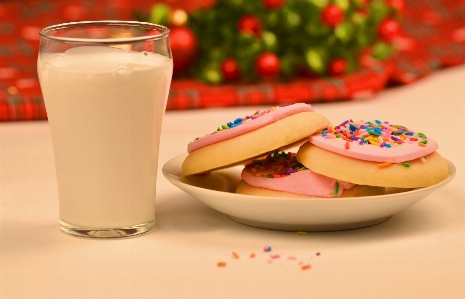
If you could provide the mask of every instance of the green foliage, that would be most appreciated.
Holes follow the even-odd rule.
[[[243,80],[257,80],[260,76],[254,72],[254,64],[257,57],[262,53],[266,51],[275,53],[281,61],[281,77],[285,78],[294,76],[300,68],[305,67],[322,76],[327,76],[327,67],[332,58],[343,57],[348,63],[350,71],[356,70],[358,63],[358,58],[362,50],[374,46],[374,58],[383,59],[393,50],[393,46],[381,41],[377,34],[378,23],[386,17],[398,16],[393,7],[388,7],[383,0],[372,0],[367,4],[360,0],[288,0],[281,8],[274,10],[268,10],[261,1],[237,0],[219,0],[213,8],[207,10],[199,9],[189,16],[187,24],[195,33],[199,42],[201,56],[191,70],[191,75],[210,83],[222,83],[222,77],[220,69],[221,63],[224,59],[230,57],[236,59],[241,69]],[[321,12],[328,4],[336,4],[344,11],[344,21],[333,29],[323,23],[320,17]],[[260,37],[238,31],[238,22],[241,17],[248,14],[258,17],[261,21],[262,33]],[[157,17],[162,18],[166,15],[163,9],[156,14],[152,12],[150,19]]]

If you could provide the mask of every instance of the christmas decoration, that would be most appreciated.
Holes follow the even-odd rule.
[[[401,13],[404,12],[405,8],[405,1],[403,0],[389,0],[388,2],[390,6],[391,6]]]
[[[321,20],[322,24],[327,26],[331,28],[335,28],[337,25],[341,24],[344,19],[344,13],[342,9],[339,5],[335,4],[330,4],[323,8],[323,9],[321,13]]]
[[[261,38],[261,27],[262,27],[260,19],[258,17],[251,15],[244,15],[239,19],[237,27],[238,28],[238,32],[244,34],[251,34],[255,36],[257,38]]]
[[[266,52],[259,55],[255,62],[255,67],[256,73],[263,77],[273,77],[277,75],[279,73],[280,69],[280,62],[278,57],[273,53],[270,52]]]
[[[278,9],[282,7],[286,1],[287,0],[263,0],[263,4],[267,9],[272,10]]]
[[[400,27],[397,20],[404,7],[404,0],[261,0],[257,1],[235,0],[218,0],[215,5],[207,9],[202,8],[188,14],[181,10],[171,10],[164,4],[157,4],[152,7],[148,20],[171,27],[171,44],[174,60],[174,73],[193,76],[207,83],[216,84],[224,82],[254,82],[267,79],[286,80],[302,74],[312,77],[339,76],[355,71],[360,65],[361,53],[370,53],[375,59],[382,60],[395,50],[392,43],[400,33]]]
[[[379,26],[378,33],[380,37],[384,38],[387,42],[392,42],[395,37],[399,35],[400,29],[400,25],[394,20],[390,19],[386,19],[382,21],[381,21]]]
[[[198,47],[198,42],[196,37],[190,29],[186,27],[175,27],[171,28],[170,37],[170,44],[174,62],[173,73],[175,76],[185,74],[193,64],[197,55]]]
[[[329,65],[328,66],[328,74],[332,76],[338,76],[343,74],[346,72],[348,65],[347,61],[345,59],[338,57],[330,61]]]
[[[232,58],[227,58],[222,62],[221,67],[221,73],[224,80],[229,81],[233,81],[239,79],[241,74],[239,66],[236,60]]]
[[[180,9],[175,9],[170,16],[170,23],[174,26],[182,26],[186,25],[186,24],[188,17],[187,13],[184,10]]]

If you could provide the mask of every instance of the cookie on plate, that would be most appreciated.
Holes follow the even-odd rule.
[[[338,197],[367,196],[384,194],[386,188],[352,184],[346,181],[334,179],[314,172],[307,168],[298,161],[295,153],[287,152],[289,153],[275,151],[275,153],[268,155],[265,159],[255,160],[245,166],[241,174],[242,180],[236,188],[236,193],[252,195],[276,197],[304,198],[315,197]]]
[[[415,131],[401,125],[392,124],[386,121],[375,120],[371,121],[357,121],[347,120],[337,126],[329,126],[323,129],[321,133],[310,136],[307,143],[301,146],[297,154],[297,160],[311,170],[322,175],[356,184],[385,187],[406,188],[415,188],[431,186],[440,182],[448,177],[448,167],[444,158],[437,152],[438,146],[437,142],[420,132]]]
[[[278,106],[266,111],[257,111],[252,115],[237,119],[222,126],[212,133],[196,139],[188,145],[188,155],[182,165],[182,171],[184,175],[198,174],[233,165],[264,155],[277,149],[304,140],[309,136],[320,131],[325,127],[329,125],[329,121],[322,115],[314,111],[310,105],[302,103],[290,104],[292,105]]]

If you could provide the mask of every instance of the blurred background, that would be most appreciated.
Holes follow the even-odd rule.
[[[167,110],[177,110],[254,105],[275,105],[299,102],[324,102],[357,100],[372,98],[381,90],[413,83],[428,75],[442,69],[465,63],[465,1],[443,0],[225,0],[200,0],[190,1],[172,0],[158,1],[136,0],[73,1],[59,0],[24,0],[20,1],[0,1],[0,121],[17,121],[42,120],[47,118],[38,80],[36,68],[40,29],[54,24],[87,20],[137,20],[162,24],[170,27],[175,73],[167,106]]]

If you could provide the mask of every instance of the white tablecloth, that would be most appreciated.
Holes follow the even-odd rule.
[[[465,298],[465,158],[465,66],[440,72],[412,85],[388,89],[370,99],[347,102],[313,104],[314,108],[335,123],[349,118],[358,119],[375,118],[389,120],[424,132],[439,143],[439,152],[457,166],[457,175],[449,185],[380,225],[356,230],[299,235],[294,232],[280,232],[245,226],[206,206],[169,183],[159,171],[156,204],[156,228],[150,233],[141,237],[117,240],[100,240],[76,238],[63,234],[58,227],[58,200],[51,139],[47,122],[0,123],[0,298],[80,298],[345,298]],[[238,107],[238,108],[167,112],[163,125],[159,170],[171,158],[185,152],[189,141],[212,131],[219,125],[267,107]],[[271,246],[272,252],[263,252],[264,246]],[[218,267],[218,262],[226,262],[226,267]],[[305,265],[310,265],[311,269],[301,269]]]

